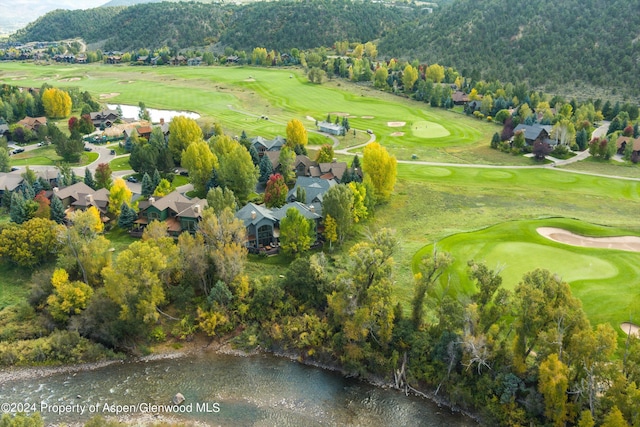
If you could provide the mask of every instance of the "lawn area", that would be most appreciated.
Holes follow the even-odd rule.
[[[437,241],[438,250],[450,252],[455,260],[448,272],[443,275],[453,290],[468,295],[474,292],[472,283],[468,281],[466,261],[471,259],[486,263],[489,268],[501,271],[504,287],[512,289],[518,284],[524,274],[537,268],[544,268],[559,275],[571,285],[572,291],[582,302],[586,313],[594,324],[609,322],[616,328],[620,323],[629,319],[629,315],[636,314],[640,304],[640,294],[638,290],[638,278],[640,274],[640,253],[609,249],[584,248],[555,242],[543,237],[536,231],[538,227],[555,227],[565,229],[577,234],[600,237],[605,236],[639,235],[627,230],[605,227],[569,219],[551,218],[547,219],[507,222],[473,232],[456,234]],[[434,245],[427,245],[415,254],[413,265],[415,272],[421,258],[432,253]],[[442,281],[441,286],[447,285]]]
[[[129,156],[127,155],[128,156],[118,157],[112,160],[109,164],[110,167],[112,171],[119,171],[128,170],[132,169],[129,163]]]
[[[343,81],[331,81],[321,85],[310,84],[301,70],[240,67],[167,67],[149,68],[90,64],[83,66],[57,64],[45,67],[30,64],[8,63],[0,76],[0,82],[10,84],[20,78],[20,85],[40,86],[43,82],[60,87],[69,86],[68,78],[82,76],[74,85],[95,95],[119,93],[108,102],[136,105],[142,100],[149,108],[158,108],[195,111],[205,117],[214,117],[230,135],[239,135],[243,129],[250,136],[261,135],[267,137],[285,134],[286,122],[297,117],[311,129],[316,126],[311,120],[324,120],[329,113],[333,118],[339,113],[348,114],[351,127],[361,131],[372,129],[378,140],[400,159],[410,159],[414,153],[422,159],[459,163],[473,163],[478,161],[475,155],[462,159],[455,151],[488,145],[492,134],[501,128],[497,125],[445,110],[432,108],[425,104]],[[497,160],[482,158],[485,162],[501,164],[514,158],[499,155]],[[317,136],[311,136],[311,144],[318,144]],[[403,136],[391,136],[397,132],[402,132]],[[260,116],[267,116],[270,120],[262,120]]]
[[[10,158],[10,166],[16,166],[36,165],[41,166],[55,166],[62,162],[62,158],[55,152],[55,147],[50,145],[45,147],[40,147],[34,150],[28,151],[18,154],[12,155]],[[89,164],[96,160],[99,156],[99,154],[94,152],[83,152],[79,162],[70,164],[72,166],[81,166]]]
[[[569,164],[561,167],[562,169],[606,175],[612,175],[640,179],[640,165],[629,162],[622,163],[614,160],[604,161],[590,157],[579,162]]]
[[[19,268],[15,266],[10,266],[9,263],[0,263],[0,310],[6,307],[25,300],[29,294],[29,284],[31,276],[31,271],[23,268]]]

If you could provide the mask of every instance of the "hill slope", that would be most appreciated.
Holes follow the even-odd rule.
[[[559,84],[580,81],[603,87],[629,87],[636,91],[640,78],[640,0],[528,0],[524,2],[514,2],[510,0],[458,0],[433,15],[402,26],[382,40],[379,46],[380,53],[392,56],[418,58],[423,61],[452,65],[461,70],[467,70],[466,75],[476,74],[488,79],[499,79],[512,82],[527,80],[534,86],[548,85],[550,81]]]

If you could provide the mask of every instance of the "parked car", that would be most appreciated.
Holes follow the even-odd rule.
[[[189,175],[188,171],[181,171],[180,174],[182,176],[189,176]]]
[[[369,134],[373,134],[373,131],[371,129],[367,129],[366,132]]]
[[[116,155],[116,151],[112,149],[111,151],[110,149],[110,154],[112,155]]]
[[[42,146],[46,145],[45,141],[42,141],[37,144],[38,147],[42,147]]]
[[[135,177],[131,176],[130,175],[127,179],[128,182],[133,183],[137,183],[138,181]]]
[[[17,148],[13,150],[13,154],[17,154],[22,153],[26,150],[23,148]]]
[[[84,151],[88,152],[92,151],[92,148],[87,146],[85,146],[84,149]]]
[[[17,171],[21,169],[18,167],[14,167],[16,166],[10,168],[12,169],[10,169],[13,173],[13,171]]]

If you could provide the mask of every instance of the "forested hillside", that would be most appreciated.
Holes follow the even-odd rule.
[[[177,50],[211,45],[249,51],[256,47],[285,51],[293,48],[310,49],[322,46],[330,47],[337,41],[364,42],[373,41],[378,43],[379,58],[397,57],[428,64],[435,63],[455,67],[465,76],[477,79],[523,82],[554,93],[559,87],[590,85],[618,90],[618,94],[640,96],[640,0],[568,0],[564,1],[532,0],[517,4],[508,0],[456,0],[439,2],[440,7],[430,8],[414,5],[399,6],[344,0],[311,0],[304,2],[280,1],[235,5],[171,2],[141,4],[128,7],[115,7],[73,11],[54,11],[34,22],[13,37],[20,41],[48,41],[79,37],[106,50],[122,50],[153,49],[168,46]]]
[[[626,88],[637,93],[640,80],[640,25],[640,0],[567,0],[563,1],[533,0],[518,2],[507,0],[458,0],[433,15],[399,27],[379,43],[379,52],[383,55],[404,57],[454,66],[469,76],[473,74],[488,80],[527,81],[533,86],[544,86],[552,90],[554,85],[582,81],[598,86]]]

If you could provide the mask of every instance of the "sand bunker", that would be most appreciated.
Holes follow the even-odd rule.
[[[316,122],[315,121],[317,120],[315,119],[314,118],[310,116],[306,116],[306,119],[312,121]]]
[[[394,132],[390,134],[391,136],[395,137],[404,136],[405,133],[403,132]]]
[[[551,227],[538,227],[537,232],[542,236],[554,241],[574,246],[594,248],[602,248],[615,249],[629,251],[640,252],[640,237],[630,236],[604,237],[588,237],[575,234],[563,229]]]
[[[366,115],[368,116],[361,116],[362,119],[373,119],[374,117],[375,116],[370,116]]]
[[[392,121],[394,122],[387,122],[387,126],[392,127],[401,127],[406,125],[406,122],[396,121]]]
[[[256,81],[255,78],[248,78],[243,81],[247,82],[254,82]]]
[[[115,97],[119,95],[120,95],[120,93],[114,92],[107,94],[100,94],[99,97],[101,99],[106,99]]]
[[[58,80],[61,82],[67,82],[78,81],[82,79],[79,77],[73,77],[71,78],[66,78]]]
[[[624,322],[620,324],[620,326],[624,333],[628,335],[634,335],[638,337],[640,337],[640,328],[639,326],[629,322]]]

